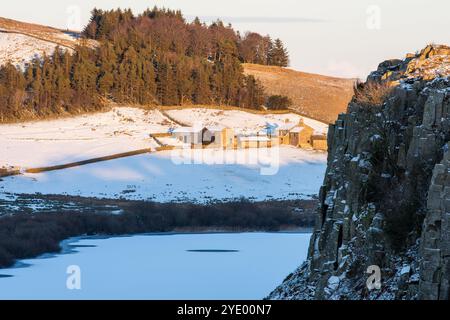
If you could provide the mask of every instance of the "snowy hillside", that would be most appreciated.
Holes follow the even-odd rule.
[[[34,58],[43,56],[44,54],[51,55],[58,44],[42,40],[22,34],[6,33],[0,32],[0,66],[9,62],[16,66],[23,67],[25,63],[29,62]]]
[[[56,46],[66,50],[73,51],[77,44],[79,44],[79,33],[71,31],[63,31],[55,28],[29,23],[14,20],[0,17],[0,65],[10,62],[17,66],[23,67],[23,65],[36,57],[40,57],[44,54],[48,55],[52,54]],[[93,40],[87,40],[83,43],[91,47],[95,47],[98,43]]]

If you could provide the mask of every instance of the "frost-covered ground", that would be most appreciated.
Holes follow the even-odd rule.
[[[35,174],[29,174],[4,178],[0,185],[0,198],[8,198],[8,194],[20,193],[31,194],[37,193],[48,194],[62,194],[104,198],[121,198],[135,200],[149,200],[161,202],[180,201],[206,202],[210,200],[229,200],[244,197],[254,200],[287,199],[305,199],[317,194],[322,183],[326,167],[326,154],[307,151],[291,147],[280,148],[219,151],[215,150],[179,150],[162,152],[131,157],[57,171]]]
[[[70,244],[78,253],[49,256],[20,262],[31,265],[25,268],[0,269],[0,299],[240,299],[263,299],[291,272],[306,258],[310,234],[284,233],[243,233],[236,234],[148,235],[102,239],[73,240],[65,243],[66,250]],[[81,290],[69,290],[66,285],[68,277],[67,270],[69,266],[79,266]]]

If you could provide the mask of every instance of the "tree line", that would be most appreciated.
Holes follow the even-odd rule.
[[[122,204],[123,215],[115,215],[96,212],[90,203],[87,210],[64,211],[58,210],[56,215],[52,209],[35,214],[31,213],[17,213],[0,217],[0,268],[12,266],[16,259],[32,258],[44,253],[59,252],[59,245],[62,240],[72,237],[83,235],[112,235],[137,234],[153,232],[172,232],[178,230],[200,231],[205,230],[254,231],[278,231],[283,228],[290,229],[301,227],[311,227],[314,223],[314,210],[315,204],[309,204],[310,210],[301,215],[295,212],[292,208],[303,207],[303,201],[272,201],[255,203],[243,200],[226,203],[213,203],[205,205],[186,203],[161,203],[139,202],[130,201]]]
[[[219,20],[208,26],[197,18],[192,22],[187,22],[180,12],[156,7],[136,16],[129,10],[93,10],[91,19],[82,34],[84,38],[97,40],[99,45],[94,48],[81,44],[72,52],[57,48],[52,55],[35,59],[21,70],[9,64],[0,68],[0,121],[43,117],[65,113],[74,114],[102,109],[106,101],[144,105],[167,105],[200,104],[231,105],[246,108],[260,108],[266,98],[262,85],[252,76],[245,76],[241,62],[288,65],[287,51],[279,40],[272,43],[269,37],[263,37],[251,32],[242,37],[230,25],[226,26]]]
[[[181,11],[155,8],[144,11],[140,16],[135,17],[130,10],[117,10],[105,11],[98,9],[94,9],[89,23],[83,33],[87,38],[99,40],[106,39],[115,41],[121,37],[120,33],[132,26],[139,34],[142,30],[157,48],[162,51],[172,51],[178,54],[188,56],[198,56],[213,61],[222,56],[221,48],[226,45],[236,55],[242,63],[252,63],[285,67],[289,66],[289,53],[280,39],[272,40],[269,35],[263,36],[254,32],[247,32],[243,36],[230,25],[225,26],[220,19],[208,26],[197,17],[192,23],[187,23]],[[141,36],[133,33],[134,38]]]
[[[53,115],[81,113],[91,111],[101,110],[103,106],[102,99],[97,90],[97,84],[98,68],[95,63],[95,51],[80,46],[72,56],[68,51],[57,48],[52,55],[34,59],[31,63],[27,64],[24,71],[10,64],[0,67],[0,122],[38,118],[43,118]]]

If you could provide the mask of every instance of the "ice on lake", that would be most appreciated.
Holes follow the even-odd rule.
[[[214,234],[177,234],[143,235],[102,239],[91,238],[83,239],[74,239],[65,243],[64,248],[75,248],[75,252],[21,261],[16,268],[0,270],[0,299],[187,299],[263,299],[306,259],[310,235],[305,233],[244,233],[226,234],[216,233]],[[66,273],[70,266],[76,266],[80,271],[80,290],[71,290],[67,288],[67,279],[72,276]]]

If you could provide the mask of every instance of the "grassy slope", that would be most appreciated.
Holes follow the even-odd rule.
[[[0,17],[0,31],[21,34],[29,36],[40,40],[49,42],[64,47],[74,49],[78,42],[75,38],[71,38],[65,35],[64,32],[70,33],[76,35],[78,32],[70,31],[63,31],[59,29],[51,27],[36,24],[28,23]],[[90,46],[94,46],[96,42],[91,40],[86,43]]]
[[[300,72],[290,69],[271,66],[266,66],[251,64],[244,64],[245,73],[253,75],[261,81],[269,94],[277,94],[289,96],[293,102],[292,110],[293,109],[308,117],[332,124],[336,119],[338,114],[346,111],[347,106],[353,94],[353,87],[354,79],[349,79],[337,78]]]

